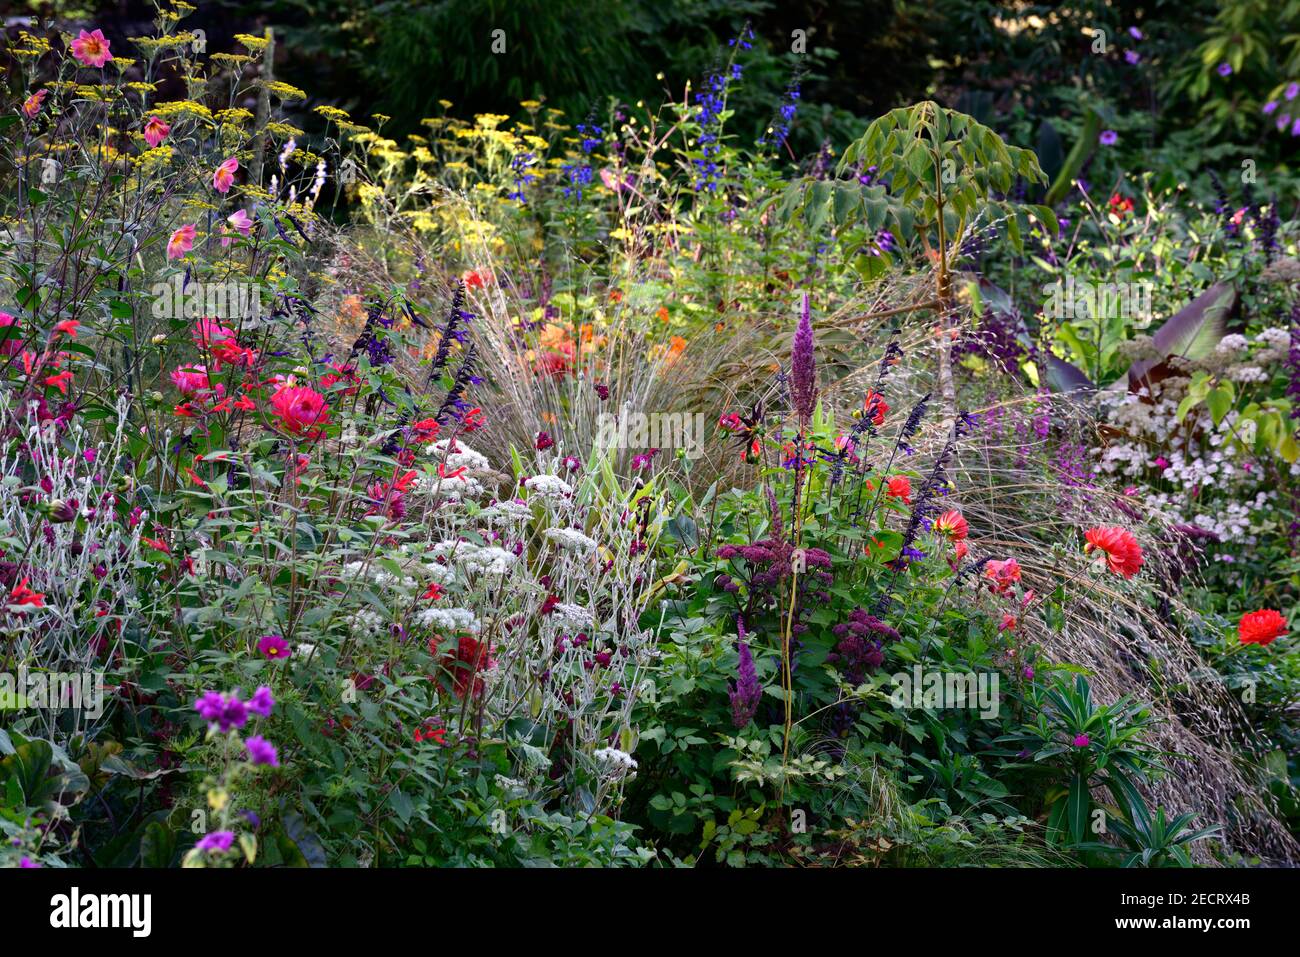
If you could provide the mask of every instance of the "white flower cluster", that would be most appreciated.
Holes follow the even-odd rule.
[[[479,513],[479,517],[490,525],[498,525],[502,526],[525,522],[532,518],[532,511],[526,503],[516,500],[510,500],[495,503],[485,508]]]
[[[507,573],[517,562],[518,558],[515,554],[497,546],[479,545],[468,541],[449,541],[436,543],[431,551],[435,557],[452,559],[469,573],[499,576]]]
[[[552,622],[560,629],[574,630],[591,629],[593,620],[590,610],[579,605],[570,603],[560,602],[555,605],[551,615]]]
[[[573,489],[564,479],[551,475],[538,475],[529,477],[523,484],[528,491],[549,498],[567,498],[572,495]]]
[[[632,771],[638,768],[638,763],[628,753],[616,748],[608,747],[594,751],[594,757],[617,775],[627,771]]]
[[[481,630],[481,622],[471,610],[463,608],[435,608],[422,609],[416,616],[417,622],[422,626],[443,633],[463,634],[468,633],[477,635]]]
[[[591,553],[597,548],[597,542],[577,529],[565,528],[551,528],[546,530],[545,537],[559,546],[567,550]]]

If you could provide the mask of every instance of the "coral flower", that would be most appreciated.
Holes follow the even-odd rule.
[[[320,427],[329,421],[329,407],[322,395],[309,387],[285,385],[278,388],[270,400],[271,412],[279,419],[283,429],[291,434],[311,438],[317,438],[321,432]]]
[[[969,527],[967,522],[958,510],[948,510],[941,514],[935,521],[935,529],[952,541],[960,541],[966,539],[969,533]]]
[[[228,193],[234,181],[234,175],[239,167],[237,159],[233,156],[228,158],[219,165],[214,173],[212,181],[213,186],[219,193],[224,194]]]
[[[43,101],[48,94],[48,90],[40,90],[26,98],[20,112],[29,119],[34,119],[40,111]]]
[[[985,566],[984,574],[991,582],[998,593],[1005,593],[1021,579],[1021,570],[1015,558],[1000,561],[990,561]]]
[[[167,245],[167,257],[172,260],[181,258],[193,248],[197,228],[192,224],[187,224],[174,231]]]
[[[143,129],[143,136],[151,148],[157,148],[169,134],[171,130],[170,125],[156,115],[150,117]]]
[[[1239,636],[1242,644],[1255,644],[1266,646],[1276,639],[1285,635],[1288,630],[1287,620],[1280,612],[1270,609],[1262,609],[1257,611],[1243,614],[1239,623]]]
[[[99,28],[90,33],[82,29],[78,37],[72,41],[71,48],[74,57],[84,65],[99,68],[103,67],[105,63],[113,59],[110,49],[110,43]]]
[[[1106,554],[1106,563],[1110,570],[1127,578],[1133,577],[1141,568],[1144,562],[1142,550],[1135,537],[1126,529],[1115,526],[1100,526],[1088,530],[1085,534],[1085,554],[1098,549]]]

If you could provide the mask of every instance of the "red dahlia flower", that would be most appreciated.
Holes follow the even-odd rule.
[[[1287,620],[1280,612],[1270,609],[1263,609],[1243,614],[1239,623],[1239,636],[1242,644],[1255,644],[1266,646],[1276,639],[1285,636],[1288,630]]]
[[[1144,562],[1142,550],[1135,537],[1126,529],[1115,526],[1100,526],[1088,530],[1085,534],[1085,554],[1098,549],[1106,554],[1106,563],[1110,570],[1127,578],[1133,577],[1141,568]]]

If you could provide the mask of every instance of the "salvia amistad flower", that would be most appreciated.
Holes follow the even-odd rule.
[[[1132,578],[1141,568],[1144,562],[1142,550],[1135,537],[1127,530],[1117,526],[1100,526],[1088,530],[1085,534],[1086,543],[1084,549],[1086,554],[1097,550],[1105,553],[1106,566],[1113,572],[1127,578]]]
[[[239,167],[237,158],[232,156],[223,161],[216,169],[213,174],[212,183],[214,189],[223,195],[228,193],[234,182],[234,175]]]
[[[77,38],[72,41],[71,47],[74,58],[86,66],[101,68],[107,62],[113,59],[110,49],[110,41],[106,39],[101,30],[97,29],[90,33],[83,28]]]
[[[179,259],[193,248],[197,228],[192,223],[180,227],[174,231],[167,245],[167,253],[168,259]]]
[[[756,712],[761,698],[762,689],[757,677],[753,659],[747,642],[742,639],[738,645],[738,655],[737,679],[728,692],[732,713],[733,727],[742,728],[749,724]]]
[[[156,115],[150,117],[143,127],[143,136],[151,148],[157,148],[169,134],[171,130],[170,125]]]
[[[329,422],[329,406],[322,395],[309,387],[283,385],[273,394],[270,403],[271,412],[280,422],[281,427],[290,434],[315,439],[321,434],[321,427]]]
[[[276,660],[291,657],[292,649],[288,643],[280,634],[270,634],[262,637],[258,643],[258,649],[260,654],[269,660]]]
[[[1266,646],[1276,639],[1285,635],[1288,630],[1287,619],[1279,612],[1272,609],[1263,609],[1243,614],[1239,623],[1239,636],[1241,644],[1255,644]]]
[[[808,294],[804,292],[800,318],[793,340],[791,370],[791,397],[794,410],[801,421],[806,423],[812,416],[816,400],[816,376],[814,350],[814,339],[810,313],[810,302]]]
[[[252,736],[245,740],[245,745],[251,764],[279,767],[278,757],[275,747],[261,736]]]

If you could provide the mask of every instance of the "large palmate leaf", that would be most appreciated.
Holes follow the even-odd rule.
[[[1237,294],[1235,288],[1222,282],[1212,286],[1164,323],[1153,336],[1154,345],[1162,358],[1137,361],[1131,366],[1125,379],[1119,380],[1115,385],[1119,387],[1126,385],[1131,390],[1138,390],[1143,380],[1155,375],[1158,367],[1171,357],[1178,356],[1190,359],[1202,359],[1209,355],[1225,334],[1227,317],[1235,304]]]

